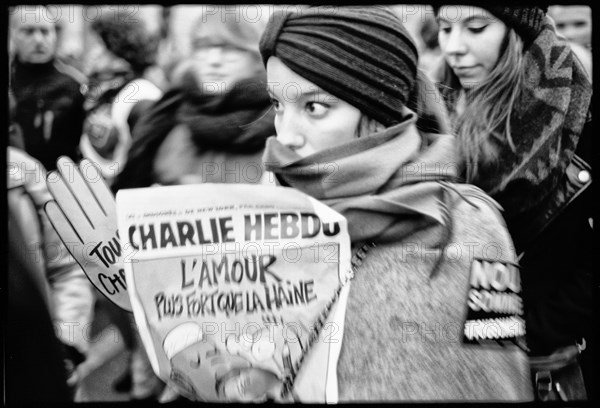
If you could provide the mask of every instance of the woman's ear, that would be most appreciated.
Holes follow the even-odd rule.
[[[371,133],[374,133],[379,132],[387,128],[381,123],[373,119],[371,119],[370,122],[370,127]]]
[[[370,118],[363,114],[361,117],[356,134],[357,139],[358,138],[376,133],[385,129],[385,126],[379,122],[375,120]]]

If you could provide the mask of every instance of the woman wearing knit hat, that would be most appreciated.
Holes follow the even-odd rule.
[[[273,114],[270,110],[270,101],[264,86],[265,75],[257,46],[265,24],[260,21],[248,21],[242,18],[243,9],[222,11],[224,12],[208,13],[199,18],[191,39],[193,52],[189,61],[183,62],[187,67],[175,84],[139,123],[134,132],[132,146],[129,151],[127,164],[115,183],[114,189],[150,186],[154,183],[173,184],[210,182],[217,183],[257,183],[261,181],[262,170],[260,161],[267,137],[273,134]]]
[[[345,329],[336,372],[327,372],[328,390],[322,395],[310,394],[312,381],[323,378],[306,363],[299,368],[291,394],[300,401],[397,400],[531,400],[532,396],[526,355],[518,345],[524,330],[520,316],[519,274],[511,241],[495,202],[474,186],[453,183],[456,177],[454,137],[450,135],[442,103],[435,90],[422,85],[418,103],[417,51],[408,33],[396,15],[386,7],[313,7],[292,12],[275,12],[261,40],[260,49],[267,70],[268,88],[274,106],[277,137],[268,138],[264,161],[280,185],[294,187],[324,202],[346,217],[355,255],[355,270],[344,319],[336,323]],[[414,112],[415,108],[430,116],[426,123]]]
[[[476,7],[463,5],[442,7],[437,10],[439,25],[439,40],[445,59],[441,89],[445,96],[458,140],[462,171],[466,181],[482,188],[502,205],[506,221],[518,252],[523,273],[527,331],[527,345],[530,351],[534,384],[540,399],[584,399],[586,395],[577,359],[581,359],[585,375],[594,344],[590,324],[593,308],[592,241],[591,166],[590,133],[591,129],[590,108],[592,88],[583,68],[565,39],[557,36],[553,22],[545,16],[545,9],[538,7]],[[578,357],[587,344],[588,350]]]
[[[258,42],[264,26],[260,21],[249,22],[239,18],[241,13],[231,13],[220,13],[207,14],[199,18],[191,39],[193,52],[190,62],[191,69],[158,100],[140,120],[132,133],[132,141],[125,164],[114,182],[113,189],[144,187],[157,183],[166,185],[175,184],[208,182],[225,183],[229,182],[258,183],[261,177],[260,159],[265,145],[266,138],[273,133],[273,117],[269,110],[269,99],[264,87],[264,69],[261,65],[258,49]],[[175,397],[174,391],[168,386],[159,400],[166,401]]]

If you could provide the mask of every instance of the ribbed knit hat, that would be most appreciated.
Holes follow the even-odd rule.
[[[508,26],[514,29],[521,37],[526,44],[532,42],[537,36],[542,29],[548,6],[527,6],[519,7],[497,6],[490,6],[482,4],[477,4],[473,3],[472,5],[489,11]],[[434,9],[437,16],[441,6],[435,6]],[[471,4],[467,2],[463,4]]]
[[[261,38],[259,47],[265,66],[270,56],[277,56],[291,70],[324,90],[359,109],[362,113],[386,126],[401,122],[403,116],[401,112],[415,83],[418,59],[417,50],[409,34],[396,14],[388,7],[357,7],[319,6],[290,11],[279,11],[273,14]]]
[[[221,44],[231,45],[258,55],[258,44],[266,23],[264,20],[251,20],[244,18],[237,18],[244,10],[241,8],[235,11],[239,14],[232,14],[233,9],[229,6],[216,6],[217,12],[209,13],[207,12],[197,19],[191,34],[192,42],[192,47],[196,47],[200,45]]]

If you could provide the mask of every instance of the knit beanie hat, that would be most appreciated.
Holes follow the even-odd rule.
[[[388,127],[401,121],[403,117],[402,110],[415,83],[418,59],[417,50],[409,34],[396,14],[388,7],[359,7],[318,6],[291,11],[278,11],[273,14],[261,38],[259,47],[265,67],[269,57],[276,56],[295,73],[312,82],[327,92],[354,106],[364,114]]]
[[[477,3],[473,3],[473,6],[487,10],[503,22],[509,27],[514,29],[520,36],[526,44],[532,43],[542,29],[548,6],[529,6],[517,7],[491,6]],[[435,6],[434,9],[437,15],[441,6]]]
[[[237,14],[232,14],[232,8],[217,6],[216,8],[217,12],[211,13],[204,13],[197,21],[191,34],[192,42],[192,48],[196,48],[200,46],[225,44],[232,45],[236,47],[253,53],[259,56],[258,43],[266,25],[264,20],[249,20],[238,16],[244,11],[240,8]]]

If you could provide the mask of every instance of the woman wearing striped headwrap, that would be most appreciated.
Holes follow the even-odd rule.
[[[324,202],[346,217],[355,254],[355,277],[340,295],[339,306],[346,311],[327,318],[344,333],[342,343],[330,349],[325,336],[313,345],[295,379],[291,394],[298,400],[308,402],[362,400],[528,400],[532,398],[526,355],[519,345],[525,330],[521,320],[520,281],[513,245],[495,202],[476,187],[457,183],[455,140],[450,134],[442,101],[435,89],[417,72],[418,52],[399,18],[386,7],[314,7],[275,13],[261,39],[260,49],[267,72],[268,88],[274,108],[277,136],[268,139],[263,160],[280,185],[294,187]],[[317,370],[323,359],[332,362],[337,369]]]

